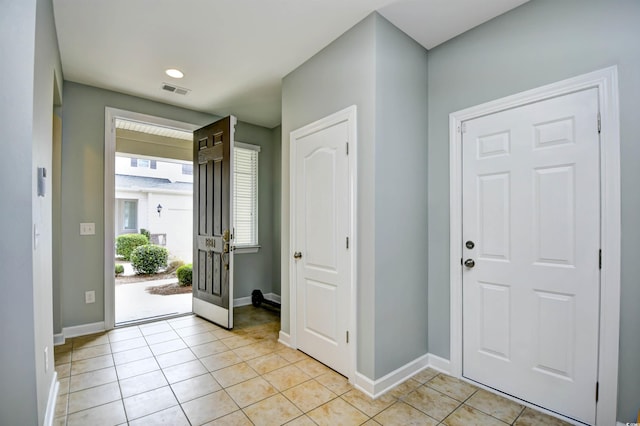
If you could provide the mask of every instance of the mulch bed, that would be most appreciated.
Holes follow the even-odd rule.
[[[160,273],[147,275],[143,274],[130,275],[124,276],[123,275],[115,277],[115,285],[123,285],[149,281],[152,281],[168,279],[177,279],[175,271],[174,271],[170,273]],[[190,293],[192,292],[192,286],[181,286],[177,283],[172,283],[170,284],[166,284],[154,286],[148,286],[145,290],[151,294],[158,295],[170,295]]]
[[[151,294],[158,295],[171,295],[188,293],[192,293],[192,286],[181,286],[177,283],[167,284],[147,287],[145,290]]]
[[[167,279],[176,278],[175,272],[171,273],[162,273],[146,275],[147,274],[141,274],[122,276],[118,276],[114,279],[116,284],[125,284],[136,283],[145,281],[149,281]]]

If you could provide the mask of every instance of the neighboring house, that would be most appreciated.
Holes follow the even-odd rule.
[[[192,258],[192,214],[193,168],[192,163],[120,156],[116,156],[115,174],[115,226],[116,236],[129,233],[140,233],[141,229],[150,231],[152,243],[164,246],[169,250],[170,258],[175,258],[190,263]]]

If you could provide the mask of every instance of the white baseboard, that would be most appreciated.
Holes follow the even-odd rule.
[[[275,302],[279,304],[281,303],[281,296],[277,294],[273,293],[268,293],[263,295],[266,300],[269,300]]]
[[[354,386],[358,388],[369,396],[375,399],[382,395],[397,385],[405,381],[429,366],[430,354],[425,354],[380,378],[374,381],[357,372],[354,382]]]
[[[372,398],[375,393],[375,382],[369,378],[356,371],[354,379],[350,381],[354,387],[364,393],[368,396]]]
[[[248,297],[243,297],[234,299],[234,307],[246,306],[252,304],[252,297],[250,296],[246,296]],[[274,293],[265,293],[267,294],[263,294],[264,299],[278,303],[282,303],[280,302],[281,298],[280,295],[278,295]]]
[[[246,297],[238,298],[234,299],[234,304],[233,302],[234,307],[238,307],[250,305],[252,304],[251,297],[250,296]]]
[[[445,359],[430,353],[428,353],[428,366],[433,369],[446,374],[451,375],[451,365],[450,360]]]
[[[53,340],[54,346],[63,345],[65,342],[65,337],[63,333],[58,333],[60,334],[54,334],[53,336]]]
[[[59,383],[57,379],[57,373],[58,372],[54,371],[52,381],[49,392],[47,404],[43,425],[46,426],[52,426],[54,421],[55,409],[59,388]]]
[[[288,347],[291,347],[291,339],[289,334],[284,332],[281,330],[279,333],[279,335],[278,342]]]
[[[105,331],[105,325],[104,321],[100,322],[78,325],[79,326],[63,327],[62,333],[65,339],[68,338],[75,337],[97,333]]]

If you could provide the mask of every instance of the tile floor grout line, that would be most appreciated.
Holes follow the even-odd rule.
[[[120,380],[116,366],[115,358],[112,351],[111,355],[113,363],[113,367],[116,378],[117,386],[118,384],[118,389],[120,396],[120,400],[125,417],[125,421],[128,426],[129,420],[128,415],[124,401]],[[108,333],[106,333],[107,339],[109,341]],[[109,346],[110,348],[111,350],[111,346]]]
[[[190,426],[192,426],[192,423],[187,414],[182,406],[182,404],[175,393],[171,383],[167,377],[164,370],[158,361],[156,354],[154,353],[145,337],[145,341],[147,341],[148,347],[152,354],[154,360],[158,366],[160,371],[164,378],[167,383],[167,385],[172,394]],[[190,351],[195,356],[188,345],[182,339],[178,334],[179,339],[185,344]],[[172,329],[175,332],[170,324],[168,324]],[[155,414],[151,413],[147,415]]]
[[[240,412],[250,424],[254,424],[245,409],[259,403],[263,402],[267,399],[277,396],[301,412],[301,414],[287,421],[300,421],[305,420],[315,424],[318,423],[307,414],[339,398],[349,406],[361,413],[366,417],[365,422],[376,422],[375,417],[395,406],[401,402],[423,414],[428,418],[432,419],[436,424],[445,425],[445,420],[455,412],[464,407],[475,412],[486,416],[487,421],[491,419],[502,422],[502,420],[484,411],[469,404],[472,398],[478,394],[479,389],[474,389],[462,402],[453,398],[456,403],[455,408],[448,413],[440,423],[424,411],[408,402],[406,398],[411,394],[422,387],[430,390],[443,397],[452,398],[448,395],[433,387],[435,383],[434,380],[442,373],[436,373],[426,381],[417,380],[417,387],[413,388],[413,385],[408,386],[391,399],[389,405],[379,411],[368,408],[366,413],[355,405],[347,400],[346,396],[355,389],[350,384],[345,392],[341,383],[334,381],[329,377],[321,383],[318,379],[329,374],[331,371],[323,371],[317,375],[318,370],[313,368],[314,366],[310,364],[302,364],[313,359],[305,355],[301,358],[295,355],[295,351],[285,356],[286,347],[273,343],[272,334],[277,331],[275,326],[269,326],[270,322],[253,326],[248,326],[237,329],[235,334],[230,334],[218,333],[216,328],[203,327],[199,321],[189,320],[187,318],[200,318],[193,316],[171,322],[163,320],[154,325],[150,325],[146,328],[150,328],[155,326],[161,329],[168,326],[168,329],[150,334],[144,334],[138,326],[131,326],[131,328],[137,327],[140,336],[130,336],[129,338],[116,341],[125,341],[141,337],[143,338],[144,346],[140,348],[132,348],[124,351],[114,352],[113,347],[114,342],[111,341],[107,332],[107,343],[101,344],[108,344],[115,374],[119,392],[119,398],[115,401],[120,401],[125,411],[125,417],[128,423],[130,419],[124,406],[124,395],[121,382],[128,379],[138,377],[149,372],[134,375],[125,379],[121,379],[118,369],[119,366],[147,359],[152,359],[157,365],[153,371],[160,371],[161,374],[166,384],[157,388],[138,393],[133,396],[152,391],[168,386],[175,400],[175,404],[180,407],[180,411],[188,423],[192,425],[194,424],[187,416],[184,408],[184,404],[207,395],[223,390],[226,396],[234,403],[237,408],[233,411],[218,417],[213,420],[224,418],[234,413]],[[214,375],[217,371],[225,369],[242,363],[257,375],[248,379],[244,379],[227,387],[221,386],[219,390],[181,402],[178,400],[176,392],[173,386],[179,383],[208,375],[217,383]],[[294,388],[312,382],[316,382],[324,389],[335,395],[318,406],[305,411],[284,393]],[[254,401],[249,405],[243,408],[231,396],[229,390],[233,387],[258,378],[264,380],[270,387],[275,388],[276,393],[272,395]],[[176,352],[182,351],[186,349],[190,350],[184,352],[185,356],[193,359],[188,362],[199,361],[193,365],[198,365],[204,368],[202,373],[194,376],[183,379],[174,383],[169,383],[165,370],[172,367],[176,367],[185,364],[186,362],[180,362],[174,365],[175,360],[182,360],[181,355],[174,358],[169,358],[169,364],[165,367],[161,366],[160,361],[164,355],[168,355]],[[75,361],[73,360],[74,342],[76,351],[97,346],[92,343],[91,338],[86,339],[73,342],[69,351],[56,353],[55,356],[61,356],[66,352],[70,352],[68,365],[69,371],[68,376],[64,378],[69,379],[69,389],[65,395],[66,399],[66,414],[62,421],[68,424],[69,416],[68,410],[71,397],[69,396],[76,392],[70,392],[71,379],[82,374],[90,374],[105,369],[111,368],[111,366],[72,375],[71,368],[75,363],[86,360],[99,357],[100,355]],[[268,380],[266,376],[274,372],[288,367],[294,367],[310,377],[301,382],[282,390],[277,388]],[[159,342],[151,344],[148,339],[153,340],[150,336],[170,331],[174,332],[177,337],[174,337],[168,341],[181,341],[183,348],[172,350],[168,352],[160,353],[156,354],[151,348],[152,345],[160,344],[165,342]],[[231,365],[211,370],[204,366],[204,360],[208,357],[217,355],[227,353],[232,356],[237,357]],[[115,361],[118,353],[143,348],[147,349],[150,353],[149,357],[116,365]],[[278,360],[271,365],[278,365],[278,368],[266,371],[262,375],[257,369],[260,365],[257,360],[261,358]],[[210,348],[204,349],[200,351],[194,351],[195,347],[206,345],[214,342],[219,342],[227,349],[218,352],[219,348],[215,344]],[[148,413],[132,421],[138,421],[148,416],[155,415],[159,412],[170,409],[174,409],[175,405],[170,405],[172,406]],[[527,409],[523,406],[511,424],[515,425],[518,420],[523,416]],[[189,338],[193,336],[203,335],[207,333],[211,336],[203,336],[205,340],[210,338],[214,340],[202,342],[195,338]],[[241,349],[255,344],[255,351],[261,354],[256,356],[251,351]],[[78,413],[115,402],[113,401],[78,411]],[[76,391],[79,392],[112,383],[108,383],[87,388]],[[224,342],[231,339],[233,349]],[[201,357],[196,356],[196,352],[208,354]],[[370,417],[368,413],[375,411],[375,415]],[[307,374],[307,365],[310,370],[312,374]],[[56,369],[67,367],[60,367],[56,365]],[[184,332],[177,332],[184,328]],[[207,353],[210,349],[214,353]],[[329,386],[324,383],[331,384],[335,386]],[[451,377],[442,374],[443,377]],[[178,414],[177,410],[172,413]],[[244,357],[239,355],[245,353]],[[187,328],[194,328],[188,331]],[[119,357],[126,360],[126,357]],[[185,376],[188,376],[194,373],[190,373]],[[304,370],[300,367],[305,366]],[[187,343],[189,340],[192,344]],[[87,344],[93,346],[85,346]],[[360,400],[353,400],[356,402]],[[59,365],[65,365],[65,363]]]
[[[189,417],[184,409],[183,404],[178,398],[178,396],[176,395],[171,383],[169,383],[169,381],[164,373],[164,370],[160,367],[162,372],[165,377],[165,381],[166,379],[169,384],[169,387],[171,390],[174,396],[178,402],[180,409],[190,426],[193,426],[193,423]],[[191,350],[191,346],[189,346],[187,342],[186,343],[182,337],[183,336],[178,335],[178,334],[173,327],[173,325],[169,324],[170,326],[173,330],[179,337],[182,342],[186,345],[189,352],[193,355],[199,360],[195,353]],[[206,374],[207,374],[211,375],[214,380],[215,380],[211,374],[205,366],[200,362],[200,364],[204,367],[207,372]],[[201,377],[199,376],[194,376],[197,377]],[[184,379],[187,380],[191,380],[189,379]],[[157,360],[156,358],[156,362],[158,362]],[[178,383],[180,382],[175,382]],[[187,402],[189,401],[184,401]]]

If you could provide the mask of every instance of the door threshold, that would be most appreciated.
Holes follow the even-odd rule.
[[[193,312],[185,312],[183,313],[173,313],[160,315],[133,320],[127,321],[119,322],[115,324],[115,328],[119,328],[150,323],[155,322],[162,320],[170,319],[193,315]]]

